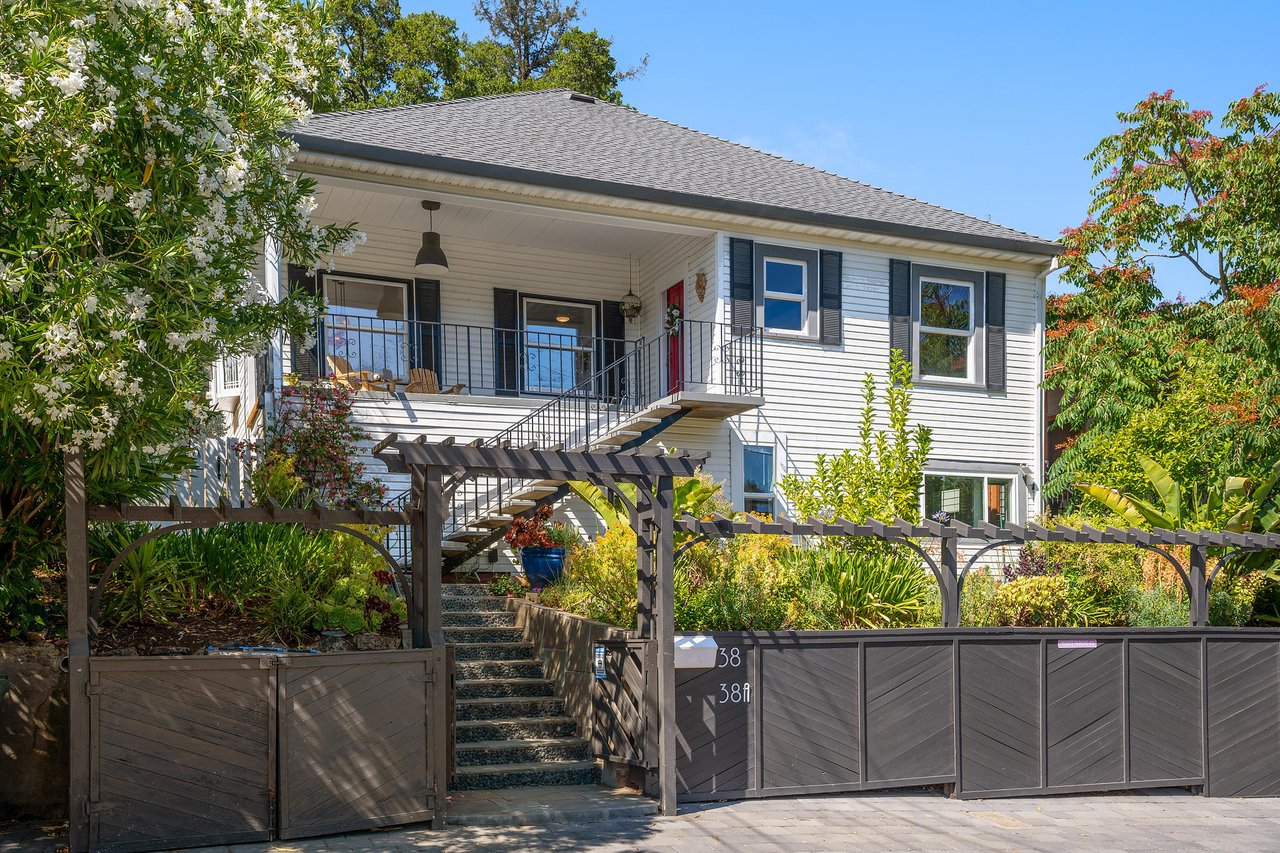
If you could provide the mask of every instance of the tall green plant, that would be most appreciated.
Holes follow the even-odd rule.
[[[885,394],[889,423],[888,428],[876,428],[877,381],[872,373],[866,374],[863,384],[863,405],[859,427],[859,446],[833,455],[818,455],[813,474],[806,476],[788,474],[780,481],[781,489],[797,516],[829,519],[839,517],[860,521],[871,518],[889,522],[902,518],[914,521],[919,518],[919,490],[932,439],[930,430],[922,425],[910,426],[912,365],[896,350],[892,352]]]
[[[714,482],[707,476],[701,474],[696,477],[678,479],[673,488],[673,516],[678,519],[686,515],[699,517],[716,508],[712,506],[721,491],[721,484]],[[567,485],[571,492],[585,502],[597,515],[608,530],[619,528],[631,529],[629,513],[623,502],[608,495],[595,484],[571,480]],[[633,504],[636,499],[636,488],[633,484],[623,483],[619,487]],[[676,532],[675,539],[678,545],[693,535],[683,532]]]
[[[809,589],[794,616],[797,628],[880,628],[905,627],[917,624],[929,604],[936,582],[914,556],[895,553],[852,552],[836,548],[827,547],[809,550],[795,549],[783,559]]]

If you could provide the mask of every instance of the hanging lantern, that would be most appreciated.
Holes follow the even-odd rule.
[[[619,308],[620,312],[627,322],[634,322],[639,316],[642,309],[642,303],[640,298],[634,292],[631,280],[631,272],[632,266],[631,259],[629,256],[628,261],[628,293],[621,298],[619,302]]]

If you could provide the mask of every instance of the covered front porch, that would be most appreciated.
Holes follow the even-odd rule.
[[[763,342],[756,328],[733,328],[721,321],[715,231],[337,178],[321,178],[316,222],[358,222],[368,241],[329,270],[287,269],[287,286],[323,295],[328,307],[309,338],[292,340],[282,356],[284,378],[327,379],[413,407],[437,402],[492,404],[499,398],[526,398],[533,407],[565,395],[633,405],[672,398],[722,417],[760,404]],[[414,264],[426,233],[435,234],[445,263],[426,273]],[[440,206],[424,210],[423,201]]]

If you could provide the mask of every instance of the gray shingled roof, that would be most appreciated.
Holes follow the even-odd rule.
[[[556,89],[380,109],[320,114],[294,132],[302,150],[500,179],[764,217],[1052,256],[1059,247],[1049,240],[910,198],[611,104],[584,100],[565,89]]]

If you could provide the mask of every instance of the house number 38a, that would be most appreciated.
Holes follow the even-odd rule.
[[[750,702],[750,685],[747,681],[742,683],[720,683],[719,704],[738,704]]]

